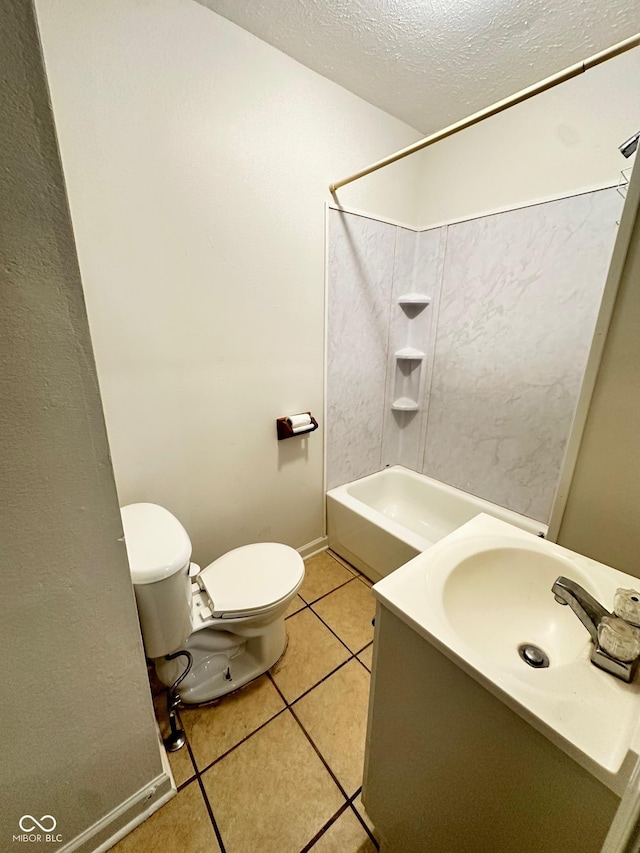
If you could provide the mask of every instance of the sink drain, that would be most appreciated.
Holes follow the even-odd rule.
[[[523,661],[533,668],[544,668],[549,667],[549,658],[543,650],[532,644],[521,644],[518,648],[518,652]]]

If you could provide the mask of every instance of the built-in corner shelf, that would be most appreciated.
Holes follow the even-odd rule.
[[[401,412],[410,413],[419,411],[420,407],[419,401],[420,397],[422,366],[426,358],[426,352],[413,346],[407,345],[394,352],[395,363],[394,382],[391,400],[391,409],[395,412]],[[398,305],[403,308],[403,312],[406,316],[402,318],[406,336],[403,340],[407,342],[412,340],[411,325],[426,306],[431,303],[431,297],[423,293],[417,292],[407,292],[397,298]]]
[[[405,347],[395,352],[395,358],[401,360],[422,360],[426,357],[426,353],[414,347]]]
[[[428,306],[431,302],[431,297],[422,293],[414,292],[409,292],[398,297],[398,305],[419,306]]]
[[[419,409],[419,403],[416,401],[408,397],[400,397],[392,402],[391,409],[395,411],[407,411],[405,412],[416,411]]]

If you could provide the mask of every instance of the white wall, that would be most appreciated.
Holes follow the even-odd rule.
[[[162,503],[177,514],[190,532],[198,561],[208,561],[228,549],[255,540],[278,540],[299,547],[323,534],[323,434],[277,443],[274,422],[278,416],[309,409],[323,421],[324,216],[330,182],[420,137],[417,132],[366,103],[191,0],[38,0],[37,7],[117,482],[121,503],[144,500]],[[341,202],[404,220],[417,220],[417,160],[397,166],[341,195]]]
[[[620,170],[630,165],[619,152],[617,147],[640,128],[640,49],[636,48],[575,78],[414,155],[420,161],[423,172],[419,220],[422,228],[553,197],[557,198],[617,182]]]
[[[2,311],[0,342],[0,468],[0,621],[3,639],[2,732],[0,850],[18,849],[12,840],[22,815],[52,815],[65,845],[163,774],[162,766],[126,554],[68,208],[32,6],[22,0],[4,0],[0,36],[0,236]],[[35,850],[60,848],[45,842],[24,845]]]

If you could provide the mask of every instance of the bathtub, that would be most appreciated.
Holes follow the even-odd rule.
[[[327,491],[327,522],[329,547],[373,580],[377,581],[422,552],[461,525],[483,512],[535,534],[546,534],[548,526],[400,466],[395,466]]]

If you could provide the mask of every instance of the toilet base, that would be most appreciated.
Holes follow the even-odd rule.
[[[287,639],[283,615],[267,624],[258,626],[254,624],[242,634],[210,627],[193,632],[182,647],[192,654],[193,662],[191,670],[178,689],[181,702],[186,705],[209,702],[236,690],[264,673],[276,663],[285,651]],[[184,670],[184,659],[169,660],[160,657],[154,661],[158,678],[169,687]]]

